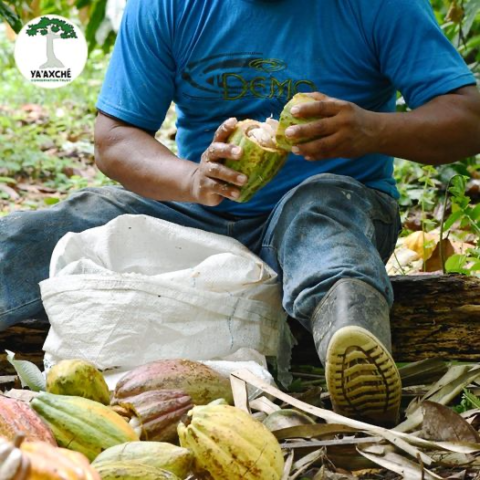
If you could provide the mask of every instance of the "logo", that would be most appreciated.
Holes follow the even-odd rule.
[[[193,99],[221,99],[229,101],[239,100],[244,98],[251,97],[272,100],[278,100],[282,105],[297,93],[315,91],[316,87],[314,83],[307,79],[292,78],[288,73],[288,67],[285,62],[277,59],[266,58],[259,52],[236,52],[238,53],[221,54],[204,58],[198,61],[190,62],[182,73],[182,78],[196,91],[196,95],[183,93]]]
[[[88,52],[87,45],[83,34],[79,28],[65,18],[54,15],[45,15],[31,21],[23,27],[17,38],[15,48],[15,58],[18,69],[29,82],[43,88],[51,89],[66,86],[81,74],[86,63]]]

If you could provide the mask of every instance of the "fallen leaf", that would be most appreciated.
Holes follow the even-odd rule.
[[[422,429],[426,438],[439,441],[454,441],[474,443],[480,443],[480,436],[469,423],[458,414],[449,408],[436,402],[426,401],[422,403],[423,415]]]

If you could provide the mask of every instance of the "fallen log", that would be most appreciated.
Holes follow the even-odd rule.
[[[434,357],[450,360],[480,362],[480,278],[455,275],[416,275],[414,276],[396,276],[391,278],[395,294],[395,303],[391,313],[392,334],[395,360],[399,362],[409,362]],[[27,359],[41,366],[43,358],[42,348],[48,329],[47,320],[28,320],[0,333],[0,375],[10,375],[15,372],[6,360],[5,349],[15,352],[18,359]],[[297,322],[291,321],[292,330],[299,344],[293,349],[293,364],[319,364],[311,336]]]

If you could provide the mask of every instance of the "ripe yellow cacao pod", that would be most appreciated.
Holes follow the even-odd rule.
[[[51,368],[47,375],[47,382],[46,389],[49,393],[82,397],[107,405],[110,403],[110,395],[108,387],[104,378],[100,371],[92,364],[85,360],[63,360]]]
[[[112,446],[131,441],[137,441],[138,437],[132,428],[123,418],[108,407],[94,401],[79,397],[56,395],[48,393],[42,393],[32,401],[32,407],[49,425],[59,445],[63,447],[83,453],[91,462],[104,450]]]
[[[144,463],[133,461],[119,461],[115,462],[103,462],[97,465],[96,469],[100,475],[102,480],[181,480],[176,475],[166,470],[155,467]]]
[[[284,460],[280,446],[274,435],[261,423],[257,421],[244,411],[228,405],[209,405],[195,407],[189,412],[190,424],[180,423],[178,430],[181,446],[191,450],[195,458],[194,471],[200,476],[207,472],[215,480],[280,480],[284,469]]]
[[[101,480],[99,475],[89,463],[86,457],[79,453],[56,447],[46,442],[22,442],[24,436],[17,436],[13,444],[0,438],[0,480]]]
[[[111,447],[100,454],[95,460],[92,465],[95,467],[104,463],[109,463],[129,461],[134,461],[169,471],[181,478],[186,478],[193,467],[193,454],[187,449],[163,442],[149,441],[142,441],[140,442],[131,442]]]

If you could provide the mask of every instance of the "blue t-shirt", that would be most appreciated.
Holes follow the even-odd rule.
[[[97,107],[105,113],[146,130],[159,130],[171,101],[176,102],[179,157],[198,162],[211,141],[216,128],[229,117],[249,118],[263,121],[272,115],[277,119],[286,102],[297,92],[318,91],[333,97],[352,102],[366,109],[379,112],[395,112],[396,91],[400,91],[411,108],[419,107],[434,97],[476,82],[473,75],[438,26],[427,0],[129,0]],[[279,174],[248,203],[240,204],[227,200],[212,209],[242,216],[251,216],[269,212],[285,193],[312,175],[328,172],[350,176],[373,188],[398,197],[393,177],[393,158],[378,153],[358,158],[310,162],[292,154]]]

